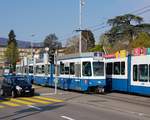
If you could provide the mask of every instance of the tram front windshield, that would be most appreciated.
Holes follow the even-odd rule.
[[[94,76],[104,76],[104,62],[98,62],[100,61],[96,62],[93,62],[93,72]]]

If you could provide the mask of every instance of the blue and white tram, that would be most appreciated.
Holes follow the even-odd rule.
[[[49,64],[47,64],[47,65],[42,62],[40,63],[36,63],[34,67],[35,67],[34,79],[34,83],[37,84],[41,85],[46,86],[50,84],[49,82],[50,76],[49,68]]]
[[[21,64],[17,64],[16,67],[16,75],[20,76],[21,74],[22,76],[22,65]]]
[[[150,55],[141,55],[139,56],[132,56],[131,59],[131,69],[130,84],[130,92],[137,93],[144,95],[149,95],[150,97]]]
[[[106,72],[107,76],[106,74],[107,88],[109,90],[111,90],[116,91],[114,90],[121,91],[126,91],[127,93],[128,89],[128,66],[129,68],[128,63],[128,59],[129,61],[128,57],[123,57],[125,58],[116,58],[106,59]]]
[[[94,57],[94,53],[88,53],[80,55],[67,57],[58,59],[57,63],[59,67],[59,72],[60,70],[58,77],[58,87],[62,88],[63,89],[67,89],[81,91],[86,91],[95,90],[98,92],[104,92],[104,91],[106,84],[105,64],[105,60],[101,57]]]
[[[129,55],[123,58],[116,58],[106,59],[106,79],[107,87],[110,90],[115,91],[113,90],[119,91],[138,94],[145,95],[146,95],[150,96],[150,59],[150,55],[146,55],[140,54],[140,55],[133,56],[135,55]]]

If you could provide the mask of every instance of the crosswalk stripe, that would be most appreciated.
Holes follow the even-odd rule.
[[[15,99],[11,99],[12,102],[15,102],[28,105],[33,105],[34,103],[22,100]]]
[[[4,108],[5,107],[0,105],[0,108]]]
[[[2,101],[1,104],[3,104],[14,107],[21,106],[18,104],[10,102],[12,101],[7,102],[9,101]]]
[[[55,99],[53,98],[49,98],[40,96],[36,96],[33,98],[36,98],[49,101],[58,102],[65,102],[62,100]]]
[[[19,99],[26,100],[38,103],[46,104],[53,103],[51,102],[50,102],[39,100],[31,98],[21,98]]]

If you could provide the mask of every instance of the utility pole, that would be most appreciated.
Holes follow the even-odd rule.
[[[55,90],[54,94],[57,94],[57,90],[58,78],[58,68],[57,61],[57,57],[58,53],[56,48],[55,53]]]
[[[79,52],[81,55],[82,51],[82,8],[84,5],[84,0],[80,0],[79,5],[80,3],[79,7],[80,5],[79,10],[79,34],[80,32],[79,37]]]

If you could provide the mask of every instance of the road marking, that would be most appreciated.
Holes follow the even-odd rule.
[[[28,106],[28,107],[33,108],[39,110],[43,110],[40,108],[35,106],[29,105]]]
[[[49,98],[40,96],[36,96],[33,98],[38,98],[39,99],[51,101],[56,102],[65,102],[62,100],[55,99],[53,98]]]
[[[69,120],[75,120],[75,119],[65,116],[60,116],[63,118]]]
[[[21,105],[14,103],[10,102],[12,101],[7,102],[9,101],[2,101],[1,104],[3,104],[14,107],[19,106]]]
[[[0,108],[4,108],[5,107],[0,105]]]
[[[26,101],[15,99],[11,99],[12,102],[15,102],[28,105],[33,105],[34,103]]]
[[[19,99],[26,100],[38,103],[46,104],[53,103],[51,102],[50,102],[39,100],[31,98],[21,98]]]

